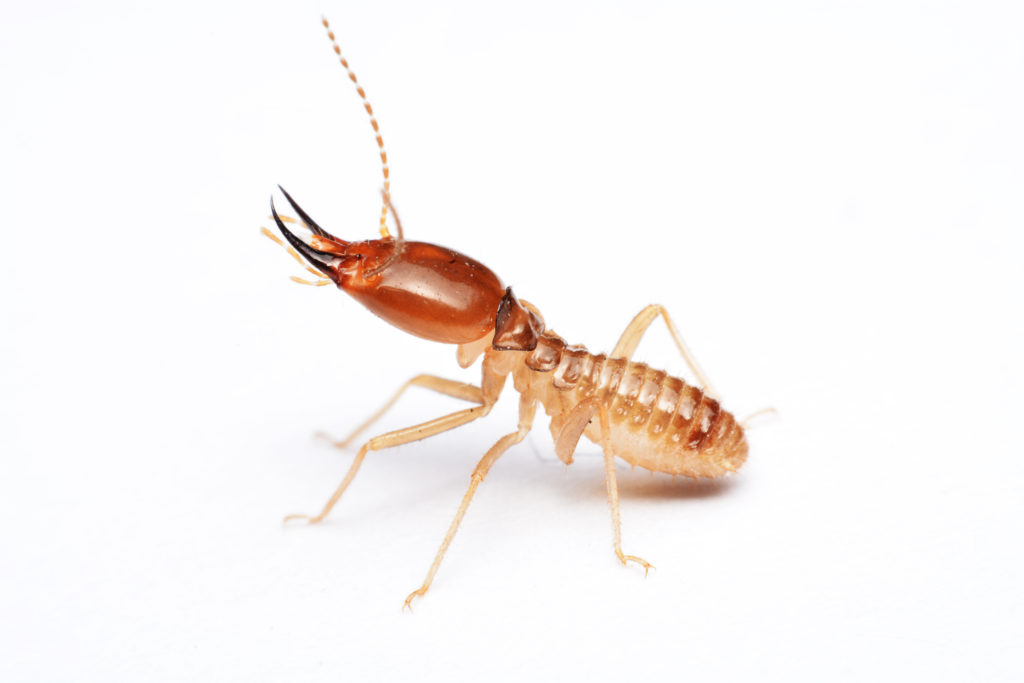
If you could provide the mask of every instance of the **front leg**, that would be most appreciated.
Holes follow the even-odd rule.
[[[355,477],[367,453],[408,443],[423,439],[451,430],[487,415],[491,409],[491,403],[453,413],[430,421],[384,434],[371,439],[360,448],[343,480],[329,499],[319,514],[314,516],[302,514],[293,514],[285,517],[284,522],[299,519],[307,520],[311,524],[319,523],[326,517]]]
[[[458,399],[481,404],[486,403],[480,388],[467,383],[427,374],[422,374],[414,377],[404,383],[386,403],[347,436],[339,440],[335,440],[323,432],[318,432],[317,436],[330,440],[337,448],[347,448],[355,438],[382,417],[398,400],[409,387],[416,386],[424,388]]]
[[[494,462],[512,446],[522,441],[531,429],[537,405],[536,400],[521,396],[520,401],[518,430],[504,436],[495,443],[479,461],[471,477],[471,482],[454,517],[422,585],[406,597],[404,607],[411,607],[412,601],[417,597],[423,596],[429,588],[474,496],[476,489],[483,481]]]

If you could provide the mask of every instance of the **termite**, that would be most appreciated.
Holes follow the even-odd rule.
[[[321,279],[296,281],[319,286],[333,283],[382,319],[408,333],[431,341],[456,345],[457,364],[466,369],[482,357],[480,386],[424,374],[407,381],[384,406],[337,446],[344,447],[382,416],[410,386],[418,386],[477,405],[369,439],[361,446],[341,483],[317,515],[289,515],[285,520],[303,519],[316,524],[327,516],[354,479],[367,453],[435,436],[486,416],[496,403],[509,376],[520,397],[518,428],[500,438],[477,463],[467,490],[421,586],[407,596],[405,607],[427,592],[477,490],[496,460],[530,431],[538,403],[549,416],[556,456],[568,466],[582,435],[601,446],[615,555],[622,564],[635,563],[647,571],[653,566],[642,558],[623,553],[615,457],[652,471],[694,478],[716,478],[737,470],[747,459],[748,446],[742,425],[721,407],[716,394],[664,307],[650,304],[632,319],[609,355],[592,353],[582,346],[570,345],[547,327],[536,306],[517,298],[495,273],[478,261],[444,246],[407,240],[391,201],[389,166],[379,126],[365,93],[342,53],[326,19],[322,20],[334,51],[355,87],[371,120],[382,160],[384,181],[379,240],[345,241],[330,234],[309,217],[283,188],[279,188],[299,219],[279,215],[271,198],[272,217],[295,259]],[[683,358],[699,381],[701,388],[630,359],[643,335],[658,316],[662,317]],[[309,242],[300,240],[285,224],[303,225],[311,234]],[[398,234],[391,235],[385,218],[390,211]],[[263,233],[283,245],[266,227]]]

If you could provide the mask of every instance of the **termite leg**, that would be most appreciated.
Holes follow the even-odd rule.
[[[634,317],[622,334],[610,355],[612,357],[631,358],[643,336],[655,318],[660,314],[664,319],[669,331],[681,354],[700,383],[704,392],[714,398],[718,398],[718,393],[714,389],[705,373],[701,369],[689,347],[686,345],[666,309],[660,305],[654,304],[646,307]]]
[[[389,410],[410,386],[419,386],[455,398],[483,405],[485,401],[481,389],[473,385],[432,375],[422,374],[412,378],[403,384],[387,402],[344,439],[336,441],[321,432],[316,435],[331,440],[336,447],[345,448],[360,434],[366,430]]]
[[[296,514],[285,516],[284,523],[296,519],[305,519],[311,524],[318,523],[326,517],[355,477],[367,453],[412,442],[430,437],[464,425],[488,414],[493,406],[492,402],[446,415],[417,425],[383,434],[371,439],[361,447],[342,481],[319,514],[315,516]]]
[[[463,519],[478,486],[483,481],[494,462],[513,445],[522,441],[531,429],[537,403],[535,399],[529,399],[521,395],[519,409],[519,423],[516,431],[504,436],[495,443],[480,460],[473,472],[469,486],[422,585],[406,597],[403,607],[410,607],[413,600],[427,592],[451,543]]]
[[[615,471],[614,457],[610,445],[610,420],[606,404],[601,403],[599,409],[601,432],[602,448],[604,455],[607,492],[612,515],[613,533],[613,542],[616,555],[623,565],[630,561],[637,563],[643,567],[646,576],[652,565],[641,558],[623,553],[621,546],[621,524],[617,482]]]
[[[556,452],[561,460],[567,464],[572,463],[572,454],[590,421],[595,413],[599,414],[601,433],[601,444],[604,456],[607,495],[611,511],[613,531],[613,544],[616,556],[624,565],[631,561],[643,566],[646,575],[653,566],[641,558],[623,553],[621,546],[621,521],[617,482],[613,455],[610,443],[610,421],[607,406],[595,396],[578,403],[569,414],[555,439]]]
[[[569,465],[573,463],[573,455],[582,436],[599,407],[600,397],[591,397],[580,402],[568,413],[561,425],[558,433],[555,438],[555,453],[564,464]]]
[[[762,416],[770,414],[773,415],[779,415],[777,409],[773,407],[765,407],[767,408],[760,409],[748,415],[740,421],[740,426],[746,431],[749,427],[750,422]]]

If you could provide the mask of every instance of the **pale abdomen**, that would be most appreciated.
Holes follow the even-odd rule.
[[[527,384],[544,406],[546,412],[552,419],[552,434],[557,435],[569,411],[583,400],[596,396],[608,409],[611,426],[611,449],[614,455],[636,465],[655,471],[692,477],[716,477],[738,469],[746,459],[748,447],[741,427],[730,413],[721,409],[718,402],[682,380],[643,364],[592,354],[582,347],[567,346],[561,338],[546,333],[535,351],[525,354],[524,366],[513,374],[517,390],[523,391]],[[601,440],[599,419],[595,415],[584,434],[598,445]]]

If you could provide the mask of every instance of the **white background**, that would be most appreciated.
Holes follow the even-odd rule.
[[[0,183],[4,200],[0,279],[0,526],[0,680],[658,680],[1020,680],[1022,625],[1022,298],[1024,14],[1016,2],[771,3],[238,3],[19,3],[5,7],[0,25]],[[417,371],[460,377],[452,348],[402,335],[337,291],[290,284],[299,268],[258,232],[276,184],[281,182],[324,227],[350,240],[374,236],[381,180],[369,124],[318,23],[325,12],[377,110],[392,161],[394,197],[410,237],[453,246],[488,264],[568,339],[607,352],[633,313],[651,301],[666,304],[731,410],[739,416],[773,405],[780,417],[755,423],[748,465],[717,487],[619,467],[625,549],[657,565],[649,578],[614,561],[599,450],[586,444],[570,469],[555,460],[545,420],[491,470],[429,594],[403,614],[402,599],[420,583],[479,456],[516,422],[511,391],[487,419],[444,436],[373,455],[326,524],[281,528],[284,513],[318,511],[353,457],[311,438],[317,428],[343,434]],[[456,402],[414,390],[380,425],[391,429],[461,407]],[[641,360],[684,372],[660,322],[640,347]]]

